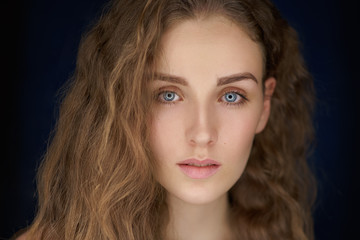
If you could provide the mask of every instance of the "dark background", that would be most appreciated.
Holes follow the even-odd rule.
[[[2,158],[0,162],[0,239],[6,239],[20,229],[31,223],[36,209],[35,186],[35,171],[46,148],[49,135],[55,124],[59,101],[58,90],[72,74],[74,70],[78,45],[82,34],[101,12],[105,0],[56,0],[10,1],[2,1],[1,12],[1,94]],[[359,141],[359,90],[359,36],[359,1],[321,0],[273,0],[283,15],[298,32],[303,45],[302,49],[310,71],[314,77],[318,100],[315,122],[317,133],[317,144],[313,158],[319,187],[318,197],[314,214],[316,240],[356,239],[359,223],[359,179],[359,157],[356,149],[360,148]]]

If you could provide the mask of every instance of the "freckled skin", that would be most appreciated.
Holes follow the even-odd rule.
[[[250,153],[254,136],[263,130],[268,119],[270,108],[270,100],[264,99],[261,81],[263,73],[262,51],[259,45],[251,40],[247,34],[238,26],[223,18],[215,17],[204,20],[191,20],[180,23],[166,32],[162,39],[162,55],[158,63],[157,72],[178,76],[186,80],[187,86],[170,82],[155,80],[151,85],[151,90],[157,93],[158,90],[174,92],[178,96],[175,101],[164,102],[161,91],[152,110],[151,141],[151,147],[159,166],[156,173],[156,177],[159,182],[168,192],[169,196],[187,203],[199,205],[214,202],[226,196],[228,191],[242,175]],[[190,158],[195,158],[201,160],[208,158],[221,162],[221,168],[211,177],[204,179],[193,179],[184,174],[176,163]],[[244,72],[252,73],[259,82],[250,79],[246,79],[217,87],[218,78]],[[225,102],[224,94],[230,91],[236,91],[237,100],[242,100],[234,103]],[[272,91],[275,86],[275,79],[271,78],[265,82],[266,91]]]

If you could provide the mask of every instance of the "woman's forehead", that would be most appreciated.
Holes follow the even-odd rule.
[[[250,38],[246,32],[232,22],[223,17],[214,17],[201,20],[187,20],[176,25],[162,36],[160,52],[157,63],[157,71],[182,76],[186,78],[192,78],[187,74],[198,75],[202,75],[210,74],[218,77],[230,75],[240,72],[249,72],[254,75],[257,79],[261,79],[263,72],[263,59],[261,46]]]

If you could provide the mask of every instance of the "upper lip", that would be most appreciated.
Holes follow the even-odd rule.
[[[189,159],[187,159],[183,161],[176,163],[179,165],[195,165],[199,166],[214,165],[220,165],[218,166],[222,165],[218,162],[214,160],[210,159],[200,160],[193,158]]]

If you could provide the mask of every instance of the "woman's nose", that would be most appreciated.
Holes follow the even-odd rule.
[[[186,132],[186,137],[189,144],[193,146],[202,147],[208,147],[213,145],[217,142],[218,134],[216,124],[216,115],[214,111],[211,107],[207,106],[194,106],[188,113],[188,120]]]

